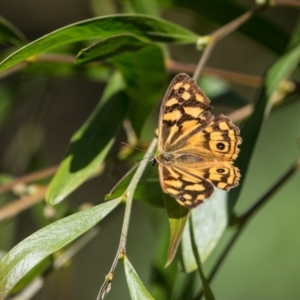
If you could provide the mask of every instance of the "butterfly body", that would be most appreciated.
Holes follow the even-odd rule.
[[[164,192],[169,194],[173,197],[182,205],[189,208],[195,207],[211,196],[214,191],[214,186],[226,190],[236,186],[238,183],[240,176],[239,170],[232,165],[237,156],[239,151],[238,145],[242,142],[239,133],[239,129],[231,123],[229,119],[223,115],[215,117],[209,112],[211,108],[209,99],[204,94],[193,79],[186,74],[179,73],[172,81],[166,93],[161,106],[158,130],[158,154],[152,163],[158,165],[159,174],[161,186]]]

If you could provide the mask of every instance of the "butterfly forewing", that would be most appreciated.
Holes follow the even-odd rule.
[[[220,115],[214,118],[209,111],[211,107],[209,99],[205,95],[198,86],[195,81],[186,74],[180,73],[172,80],[163,100],[160,110],[158,132],[158,154],[155,160],[158,164],[160,180],[161,186],[164,192],[169,194],[177,200],[180,204],[189,208],[195,207],[211,196],[214,190],[214,186],[226,190],[236,186],[238,183],[240,176],[239,170],[232,164],[239,152],[238,145],[242,142],[239,133],[239,129],[231,123],[227,117]]]
[[[158,132],[158,150],[160,151],[165,150],[177,140],[189,135],[197,128],[200,128],[211,118],[211,114],[207,111],[211,108],[209,99],[204,94],[197,85],[193,79],[186,74],[179,73],[172,81],[164,97],[160,110]]]

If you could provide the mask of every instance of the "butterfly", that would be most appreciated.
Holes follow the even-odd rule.
[[[168,194],[174,198],[182,205],[190,209],[196,207],[213,194],[215,187],[228,191],[237,185],[241,176],[239,170],[233,164],[240,150],[238,146],[243,141],[239,135],[239,129],[224,115],[213,116],[210,112],[211,107],[210,102],[195,81],[186,74],[180,73],[174,77],[168,88],[161,104],[158,128],[158,153],[152,160],[153,165],[158,165],[160,184],[164,193]]]

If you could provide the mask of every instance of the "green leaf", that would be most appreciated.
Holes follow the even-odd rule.
[[[297,46],[300,42],[300,19],[298,18],[297,22],[294,28],[293,34],[290,40],[288,46],[287,44],[287,49],[286,49],[287,51],[292,49]]]
[[[93,81],[97,81],[106,82],[111,75],[111,67],[103,65],[99,66],[99,64],[81,65],[68,64],[64,62],[54,61],[40,61],[33,64],[29,64],[28,67],[22,70],[22,74],[37,76],[42,76],[48,78],[74,78],[87,79]]]
[[[143,126],[148,116],[162,96],[162,93],[165,88],[166,77],[164,63],[164,57],[161,48],[156,45],[150,45],[132,53],[124,53],[109,60],[119,69],[123,76],[126,83],[126,92],[130,100],[129,109],[130,120],[134,129],[138,136],[140,136]]]
[[[149,163],[137,187],[134,197],[139,200],[144,201],[152,205],[156,205],[156,206],[164,208],[163,195],[163,193],[161,189],[158,177],[158,171],[156,167],[154,167]]]
[[[46,198],[47,202],[53,205],[61,201],[88,178],[93,175],[106,156],[113,143],[115,134],[121,122],[125,116],[127,111],[127,100],[122,91],[123,85],[120,76],[115,76],[109,81],[101,101],[90,117],[80,129],[72,137],[69,149],[50,185],[47,191]]]
[[[176,278],[175,282],[172,285],[172,296],[169,298],[164,298],[167,299],[175,300],[182,299],[195,299],[194,292],[198,286],[198,284],[195,279],[196,272],[189,273],[185,273],[177,271]],[[176,265],[177,269],[179,268]]]
[[[150,44],[148,41],[131,34],[123,34],[121,35],[113,36],[102,40],[96,43],[91,46],[80,51],[76,58],[75,63],[78,64],[83,64],[92,61],[99,60],[103,60],[121,53],[126,52],[131,52],[136,51]]]
[[[95,18],[75,23],[57,30],[40,38],[16,51],[0,63],[0,72],[18,63],[28,59],[33,60],[36,55],[67,44],[79,41],[85,41],[95,39],[101,39],[116,35],[130,33],[150,41],[185,43],[195,43],[198,37],[196,34],[172,23],[165,21],[161,19],[143,15],[117,15]]]
[[[48,257],[44,259],[30,270],[14,287],[10,292],[11,295],[21,292],[24,288],[28,288],[29,285],[42,274],[51,268],[51,267],[53,263],[53,257],[49,256]]]
[[[149,299],[154,299],[147,290],[140,279],[127,257],[128,256],[124,256],[124,261],[125,273],[128,286],[131,297],[132,300]]]
[[[179,297],[172,297],[175,287],[178,288],[180,284],[178,281],[178,277],[185,277],[185,274],[179,270],[178,265],[176,261],[173,261],[166,269],[166,257],[169,244],[170,235],[170,231],[168,222],[165,216],[165,211],[161,210],[158,214],[156,212],[154,223],[158,222],[160,219],[157,233],[157,237],[154,249],[155,250],[152,262],[151,273],[151,284],[150,289],[152,296],[156,299],[186,299]],[[174,295],[177,296],[177,290]]]
[[[241,152],[237,160],[237,164],[239,167],[242,175],[239,186],[231,191],[229,195],[229,211],[231,213],[236,203],[244,182],[244,179],[248,169],[251,157],[253,153],[258,137],[261,128],[266,117],[268,117],[272,103],[272,98],[278,89],[281,82],[289,78],[294,70],[298,67],[300,60],[300,44],[291,49],[277,60],[269,69],[266,73],[264,84],[253,112],[241,132],[243,140],[241,147]]]
[[[133,176],[134,176],[134,172],[136,169],[138,165],[135,165],[125,174],[113,188],[110,193],[105,196],[105,200],[108,200],[115,199],[122,196],[123,194],[126,190],[131,181]]]
[[[27,274],[28,272],[49,255],[60,249],[71,242],[98,223],[101,220],[119,204],[119,200],[113,200],[80,212],[60,220],[36,232],[21,242],[10,251],[0,262],[0,299],[4,299],[21,278]]]
[[[217,244],[223,233],[227,225],[228,220],[227,213],[227,193],[217,188],[212,197],[208,199],[198,207],[191,211],[196,245],[198,250],[201,255],[201,261],[204,262],[209,256]],[[184,231],[182,241],[182,253],[183,267],[186,272],[194,271],[198,266],[194,258],[190,237],[189,227],[187,226]]]
[[[296,46],[291,49],[275,62],[272,66],[268,71],[265,78],[265,96],[269,98],[274,94],[279,87],[280,83],[284,80],[288,79],[292,74],[294,70],[298,67],[300,59],[300,42]]]
[[[134,199],[149,203],[149,204],[154,205],[161,207],[164,207],[162,196],[163,196],[159,183],[157,175],[158,175],[157,168],[149,165],[146,168],[142,176],[134,193]],[[111,192],[105,196],[105,200],[115,199],[122,196],[124,192],[127,188],[133,176],[135,171],[138,164],[136,164],[127,172],[115,186]]]
[[[170,230],[170,239],[167,258],[166,266],[168,266],[172,261],[176,253],[179,244],[181,240],[184,228],[189,215],[189,210],[181,205],[174,199],[168,195],[164,195],[164,198],[169,220]]]
[[[9,44],[16,46],[23,46],[26,42],[27,44],[27,40],[23,34],[12,24],[8,21],[2,17],[0,15],[0,43]]]

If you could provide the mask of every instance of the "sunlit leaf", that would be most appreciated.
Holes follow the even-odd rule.
[[[170,240],[169,245],[166,265],[168,266],[172,261],[175,255],[182,237],[183,231],[185,227],[186,222],[189,215],[189,210],[181,205],[174,199],[168,195],[164,195],[164,198],[169,221],[170,229]]]
[[[128,284],[130,295],[132,300],[149,299],[154,299],[147,290],[140,279],[127,257],[126,255],[124,258],[124,263],[126,279]]]
[[[130,169],[117,183],[113,188],[110,193],[105,196],[105,200],[109,200],[117,198],[122,196],[122,195],[125,191],[130,183],[131,180],[138,165],[136,165]]]
[[[36,55],[64,45],[78,41],[84,41],[96,39],[101,39],[120,34],[129,33],[133,34],[151,41],[166,42],[189,43],[195,43],[198,37],[196,34],[172,23],[164,21],[164,20],[144,15],[117,15],[95,18],[75,23],[57,30],[42,37],[23,47],[12,54],[0,63],[0,72],[18,63],[28,59],[33,60]]]
[[[229,212],[232,211],[237,201],[244,182],[244,179],[248,169],[251,157],[253,153],[261,128],[266,117],[268,117],[272,104],[271,100],[275,93],[279,88],[281,82],[289,78],[294,70],[298,67],[300,60],[300,43],[297,46],[291,49],[277,60],[269,69],[266,73],[264,84],[261,92],[257,101],[253,112],[246,124],[242,129],[241,134],[243,141],[241,147],[241,152],[237,160],[237,165],[239,166],[242,176],[239,186],[231,191],[229,197]]]
[[[80,212],[60,220],[36,232],[21,242],[10,251],[6,255],[0,262],[0,299],[4,299],[21,278],[27,274],[28,272],[49,255],[60,249],[71,242],[78,237],[91,228],[100,221],[119,204],[119,200],[113,200]]]
[[[196,245],[198,250],[201,255],[201,261],[204,262],[209,256],[217,244],[223,233],[227,225],[227,193],[221,190],[217,189],[216,190],[212,197],[196,208],[192,210],[192,218],[195,237]],[[195,261],[192,249],[189,230],[189,226],[187,226],[184,231],[182,241],[182,252],[183,266],[185,271],[188,272],[194,271],[197,267],[196,261]]]
[[[121,78],[117,76],[112,78],[106,88],[101,102],[86,122],[72,137],[70,147],[57,172],[51,182],[47,192],[46,199],[50,204],[55,204],[61,201],[94,173],[105,158],[114,141],[114,136],[122,121],[126,114],[127,108],[127,99],[122,90],[123,86]]]
[[[75,64],[83,64],[92,61],[99,60],[103,60],[121,53],[126,52],[133,52],[138,50],[150,44],[149,43],[148,40],[139,38],[139,37],[132,34],[120,34],[122,35],[113,36],[102,40],[98,42],[87,48],[81,50],[77,56],[75,60]]]
[[[145,168],[146,169],[141,178],[137,187],[134,194],[134,199],[149,203],[149,204],[161,207],[164,207],[162,191],[160,187],[157,175],[157,168],[150,166]],[[106,200],[114,199],[121,196],[124,192],[128,186],[131,180],[138,165],[133,166],[120,180],[115,186],[111,192],[105,196]]]

